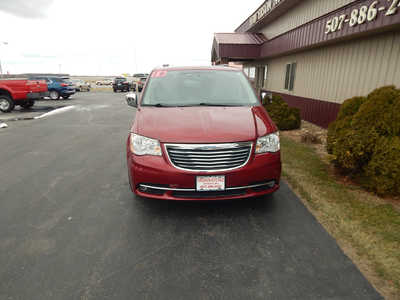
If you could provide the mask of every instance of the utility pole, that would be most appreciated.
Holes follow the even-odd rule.
[[[0,59],[0,76],[3,77],[3,70],[1,62],[1,57]],[[8,45],[8,42],[0,41],[0,45]]]

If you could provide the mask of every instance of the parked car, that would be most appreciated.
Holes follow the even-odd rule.
[[[133,75],[132,88],[133,91],[137,91],[141,92],[147,79],[149,75],[150,74],[142,73],[138,73]]]
[[[113,84],[113,79],[104,79],[106,80],[101,80],[96,82],[96,85],[100,85],[101,86],[105,85],[108,86]]]
[[[45,81],[38,80],[18,79],[0,79],[0,111],[5,112],[10,112],[18,105],[26,109],[31,107],[34,105],[35,101],[48,96],[48,89],[47,85]]]
[[[139,82],[138,80],[136,87],[137,85],[137,90],[138,92],[142,92],[142,91],[147,80],[147,77],[143,77],[141,78],[140,78]]]
[[[78,93],[78,91],[81,92],[85,91],[90,92],[91,86],[89,83],[79,79],[72,79],[71,81],[74,83],[75,89]]]
[[[237,69],[224,67],[201,67],[197,68],[180,68],[154,69],[139,99],[137,93],[129,93],[126,97],[128,104],[137,108],[134,122],[127,140],[127,162],[130,186],[133,193],[144,197],[169,200],[220,200],[256,197],[275,192],[279,188],[281,172],[280,142],[278,129],[272,121],[242,71]]]
[[[62,78],[65,82],[69,84],[69,86],[71,86],[74,90],[76,93],[77,87],[75,81],[71,80],[73,79],[67,78]]]
[[[120,91],[124,92],[128,92],[130,90],[131,86],[132,85],[128,82],[127,78],[123,77],[118,77],[114,79],[113,84],[113,91],[116,92]]]
[[[66,78],[57,77],[53,76],[35,76],[37,77],[32,77],[32,79],[41,80],[45,80],[48,86],[49,95],[51,100],[57,100],[61,97],[64,99],[68,99],[71,95],[75,94],[75,88],[72,82],[71,82]]]

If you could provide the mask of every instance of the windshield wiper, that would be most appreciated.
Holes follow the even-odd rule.
[[[215,103],[211,103],[201,102],[203,103],[187,104],[182,104],[166,105],[161,103],[151,104],[142,104],[142,106],[155,107],[191,107],[202,106],[229,107],[237,107],[242,106],[244,105],[227,104]]]
[[[201,102],[203,103],[199,103],[198,106],[213,106],[228,107],[233,107],[242,106],[242,105],[226,104],[211,103]]]
[[[165,105],[161,103],[156,103],[158,104],[142,104],[142,106],[155,107],[170,107],[172,106]]]

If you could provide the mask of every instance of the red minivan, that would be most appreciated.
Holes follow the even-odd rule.
[[[136,117],[127,141],[127,161],[130,185],[133,192],[142,197],[171,200],[222,200],[255,197],[275,192],[279,188],[281,171],[280,144],[279,131],[268,115],[243,72],[235,68],[221,67],[185,67],[183,68],[165,68],[153,70],[139,99],[134,92],[125,96],[128,104],[137,108]]]

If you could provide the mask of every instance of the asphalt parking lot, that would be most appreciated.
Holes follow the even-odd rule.
[[[0,129],[1,160],[0,165],[0,299],[239,299],[382,299],[285,183],[275,195],[259,199],[221,202],[195,203],[183,203],[156,201],[133,197],[129,188],[125,158],[125,142],[136,110],[126,105],[123,93],[81,93],[66,101],[38,103],[36,108],[74,105],[74,108],[64,113],[37,120],[9,121],[7,129]],[[15,111],[16,116],[26,113]]]

